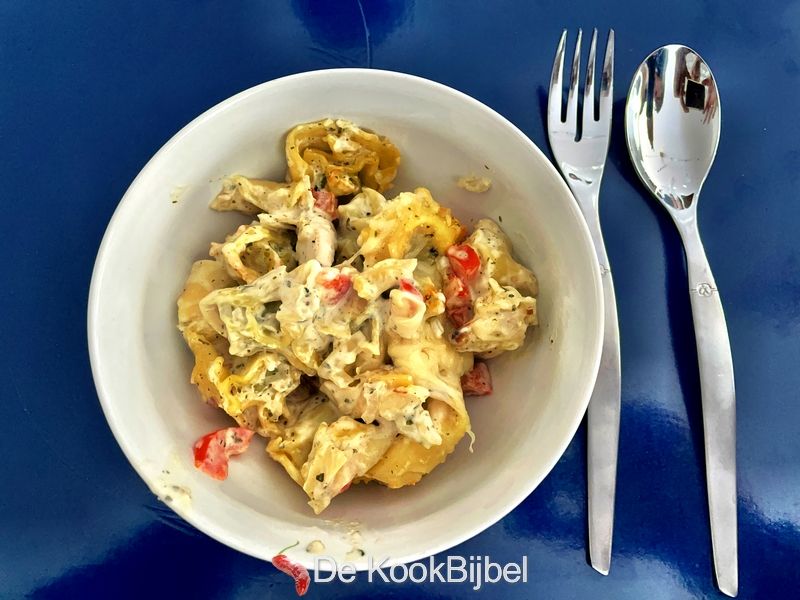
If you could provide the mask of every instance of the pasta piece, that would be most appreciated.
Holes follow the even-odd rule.
[[[363,373],[355,384],[347,387],[340,387],[329,381],[322,381],[320,389],[334,401],[341,413],[371,423],[392,423],[400,434],[416,441],[426,447],[440,444],[442,440],[423,405],[429,396],[429,389],[414,384],[412,375],[392,368],[385,368]]]
[[[402,193],[387,203],[381,211],[368,221],[367,225],[358,236],[359,252],[363,257],[365,266],[369,267],[381,260],[389,258],[399,259],[416,257],[432,248],[439,254],[444,253],[448,248],[462,239],[465,234],[464,228],[451,212],[434,201],[429,191],[424,188],[419,188],[413,192]]]
[[[495,222],[489,219],[481,219],[476,224],[475,230],[464,242],[476,250],[480,257],[483,271],[486,276],[494,279],[502,286],[511,286],[528,295],[535,296],[538,292],[538,284],[536,278],[532,272],[520,264],[512,257],[510,241]]]
[[[365,269],[353,276],[353,286],[357,294],[366,301],[373,301],[380,297],[383,292],[399,285],[401,279],[412,279],[414,271],[417,265],[417,261],[413,259],[385,259]]]
[[[258,214],[261,226],[271,230],[294,228],[297,234],[297,260],[302,263],[312,259],[316,260],[325,267],[333,264],[336,248],[336,232],[331,221],[332,215],[318,205],[308,177],[303,177],[290,184],[278,184],[265,180],[249,179],[238,174],[225,180],[222,190],[210,207],[220,210],[238,210],[247,214]]]
[[[444,338],[444,329],[438,316],[423,323],[418,337],[409,339],[390,334],[387,351],[397,369],[413,374],[414,383],[429,390],[430,395],[425,404],[425,408],[438,435],[442,440],[441,444],[426,446],[411,437],[405,436],[396,439],[386,454],[365,476],[365,480],[373,479],[394,488],[415,484],[425,475],[446,459],[466,433],[471,433],[469,418],[464,402],[460,384],[460,377],[472,368],[472,354],[457,352]]]
[[[221,378],[222,370],[215,370],[210,373],[210,378],[220,392],[221,399],[220,406],[230,417],[237,418],[252,406],[255,410],[259,432],[266,436],[271,429],[269,422],[277,422],[280,416],[287,416],[286,399],[300,384],[300,371],[290,365],[284,357],[274,352],[261,352],[252,357],[240,367],[232,369],[233,373]]]
[[[181,333],[191,329],[202,335],[212,336],[216,333],[213,327],[205,321],[200,309],[200,301],[212,291],[235,285],[235,282],[221,265],[215,260],[200,260],[193,263],[182,291],[177,301],[178,315],[178,327]]]
[[[407,338],[388,332],[387,352],[396,368],[413,375],[414,383],[430,390],[431,397],[446,403],[456,412],[466,414],[460,383],[460,377],[472,368],[473,363],[472,354],[457,351],[445,338],[441,317],[436,317],[425,321],[419,329],[417,337]]]
[[[298,265],[292,247],[292,239],[287,230],[265,226],[259,223],[248,225],[242,225],[222,243],[212,243],[210,255],[222,261],[229,275],[247,284],[283,264],[290,270]]]
[[[223,335],[228,339],[230,346],[229,350],[232,355],[246,357],[262,350],[276,350],[281,347],[282,341],[276,315],[281,290],[289,279],[285,266],[281,266],[248,284],[240,286],[217,290],[207,295],[200,303],[200,309],[205,319],[215,330],[218,334]]]
[[[191,382],[197,386],[203,401],[217,407],[221,400],[219,391],[211,379],[209,373],[218,368],[230,357],[227,350],[227,341],[204,319],[199,306],[201,300],[214,290],[235,284],[222,265],[212,260],[199,260],[193,264],[183,289],[177,301],[179,328],[195,358],[195,363],[191,375]]]
[[[469,428],[469,421],[467,414],[454,411],[447,403],[429,398],[426,404],[426,408],[443,443],[427,448],[409,437],[401,436],[396,438],[380,459],[360,480],[367,481],[377,481],[391,488],[397,488],[418,483],[421,478],[443,462],[454,449]]]
[[[289,189],[289,184],[276,182],[260,179],[253,179],[238,175],[234,175],[223,180],[222,189],[211,203],[210,207],[215,210],[222,211],[237,211],[250,215],[254,215],[265,212],[269,212],[273,209],[282,207],[275,204],[280,196],[274,196],[273,192],[283,191]]]
[[[191,374],[190,380],[192,384],[196,385],[202,398],[206,403],[216,407],[221,404],[221,396],[219,390],[214,382],[220,378],[228,375],[224,365],[229,356],[227,352],[227,341],[224,337],[214,334],[208,337],[191,327],[183,332],[184,338],[193,354],[195,361]]]
[[[357,254],[359,247],[357,240],[360,233],[367,226],[370,219],[381,211],[387,202],[381,194],[371,188],[363,188],[361,192],[348,203],[340,206],[338,210],[339,214],[339,222],[337,230],[337,252],[341,260],[347,260]]]
[[[536,301],[533,297],[522,296],[515,288],[509,286],[503,287],[493,279],[488,279],[486,292],[476,298],[473,304],[474,315],[467,324],[453,332],[452,339],[455,348],[462,352],[473,352],[484,358],[496,356],[505,351],[515,350],[523,344],[528,326],[537,324]]]
[[[288,178],[295,181],[307,176],[319,189],[325,188],[336,196],[357,194],[364,186],[382,192],[390,188],[400,162],[400,152],[387,138],[368,132],[345,120],[327,120],[299,125],[292,129],[287,136],[285,147],[289,171]]]
[[[352,267],[324,268],[316,261],[310,260],[287,274],[285,267],[280,267],[248,284],[211,293],[201,303],[201,309],[207,321],[230,341],[230,354],[237,356],[249,356],[261,350],[273,350],[281,353],[296,367],[309,375],[315,375],[317,369],[336,339],[348,339],[352,334],[351,323],[365,313],[365,303],[356,294],[350,293],[352,277],[357,273]]]
[[[301,474],[302,466],[307,462],[318,427],[323,423],[331,423],[337,420],[340,415],[335,406],[322,394],[314,394],[299,406],[295,415],[287,421],[287,425],[280,433],[271,439],[267,446],[268,455],[282,465],[295,482],[302,487],[305,479]]]
[[[379,368],[384,364],[385,354],[385,346],[382,342],[381,334],[383,318],[378,311],[371,310],[363,324],[372,338],[368,339],[364,331],[359,330],[348,338],[335,341],[333,348],[318,368],[317,372],[321,380],[328,380],[338,388],[345,388],[353,383],[360,373]]]
[[[302,487],[310,499],[309,504],[317,515],[328,506],[332,498],[342,492],[356,478],[362,476],[381,458],[392,443],[396,434],[394,427],[385,424],[379,426],[360,423],[349,417],[343,416],[330,424],[323,423],[317,428],[308,461],[301,467]]]
[[[276,421],[286,412],[285,403],[287,397],[300,385],[300,372],[289,364],[284,357],[276,353],[262,352],[245,361],[232,357],[228,351],[228,342],[205,319],[199,306],[202,299],[219,286],[230,285],[232,281],[222,266],[215,261],[203,260],[194,264],[178,302],[179,326],[196,359],[191,380],[198,388],[204,401],[221,408],[234,419],[263,435],[270,435],[276,431]],[[247,417],[242,415],[249,410]]]

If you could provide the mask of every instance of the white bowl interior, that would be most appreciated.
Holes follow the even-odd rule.
[[[255,87],[213,108],[182,130],[152,159],[130,187],[108,229],[95,266],[89,308],[89,341],[94,375],[105,414],[124,452],[151,489],[194,525],[222,542],[266,560],[287,544],[301,542],[289,555],[310,567],[314,558],[303,550],[308,542],[319,538],[329,554],[342,561],[353,546],[390,563],[413,560],[449,548],[496,522],[526,497],[552,468],[572,438],[586,407],[599,363],[602,315],[599,275],[585,226],[563,181],[532,143],[504,119],[481,104],[444,86],[406,75],[378,71],[333,70],[288,77]],[[471,454],[466,437],[451,457],[416,486],[392,491],[376,485],[354,486],[319,517],[312,514],[303,491],[263,452],[264,440],[257,440],[246,454],[234,460],[226,482],[214,481],[193,469],[191,446],[200,435],[230,423],[225,414],[204,405],[188,380],[193,360],[176,327],[175,302],[192,262],[207,255],[208,246],[248,219],[241,215],[217,213],[207,208],[223,177],[235,173],[282,180],[285,170],[282,141],[291,125],[327,116],[343,117],[391,137],[404,158],[393,193],[423,185],[467,223],[483,216],[499,219],[512,240],[517,258],[534,270],[540,280],[539,327],[529,333],[524,348],[490,362],[496,392],[490,397],[466,399],[477,439]],[[473,173],[490,177],[494,184],[487,194],[472,194],[455,187],[458,176]],[[353,560],[363,569],[366,559]]]

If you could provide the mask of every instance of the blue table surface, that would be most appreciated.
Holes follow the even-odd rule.
[[[671,223],[638,182],[627,157],[621,125],[628,80],[643,57],[660,44],[680,42],[695,47],[713,67],[720,89],[724,128],[716,162],[705,187],[698,217],[725,306],[734,358],[738,399],[738,449],[740,592],[742,598],[796,597],[800,592],[800,362],[800,200],[800,120],[796,115],[800,68],[800,2],[695,1],[621,6],[590,2],[338,0],[112,2],[6,0],[0,4],[0,138],[2,144],[4,293],[0,297],[4,344],[1,454],[5,464],[0,499],[0,597],[159,597],[256,598],[293,596],[291,580],[268,564],[229,549],[188,526],[157,501],[124,458],[103,418],[91,377],[85,333],[87,295],[94,258],[107,223],[126,188],[151,155],[190,119],[238,91],[280,76],[319,68],[362,66],[402,71],[440,81],[474,96],[506,116],[545,149],[545,90],[561,28],[616,28],[615,128],[602,193],[601,216],[616,282],[622,342],[623,389],[615,539],[611,574],[604,578],[587,566],[585,428],[581,428],[562,459],[542,484],[506,519],[446,554],[489,555],[498,562],[528,557],[529,583],[486,586],[477,595],[514,598],[676,598],[721,596],[714,586],[705,488],[698,372],[682,245]],[[312,584],[308,597],[468,597],[469,584],[369,584],[361,577],[355,584]]]

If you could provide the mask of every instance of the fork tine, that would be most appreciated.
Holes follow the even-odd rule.
[[[595,73],[596,53],[597,29],[594,28],[591,41],[587,64],[586,78],[584,90],[583,113],[583,131],[586,132],[592,125],[595,119]]]
[[[551,127],[558,123],[562,122],[562,99],[563,77],[564,57],[565,45],[568,31],[564,28],[557,49],[554,61],[550,84],[548,102],[548,127]]]
[[[613,101],[613,82],[614,60],[614,43],[615,37],[613,28],[609,32],[605,55],[599,102],[599,119],[610,127]]]
[[[567,102],[566,127],[569,130],[575,131],[577,127],[578,91],[580,69],[580,61],[582,34],[582,30],[579,29],[575,47],[575,51],[573,59],[571,76]]]

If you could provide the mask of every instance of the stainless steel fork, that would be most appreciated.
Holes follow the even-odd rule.
[[[593,567],[604,576],[609,573],[612,546],[620,409],[621,383],[619,333],[614,288],[599,221],[598,197],[608,150],[612,118],[614,33],[611,29],[607,42],[597,107],[595,103],[595,73],[597,29],[593,33],[589,52],[583,98],[582,119],[579,123],[578,103],[582,30],[578,31],[566,106],[566,121],[562,117],[562,93],[565,50],[567,31],[563,32],[557,49],[550,83],[548,105],[548,138],[558,166],[578,202],[593,240],[602,276],[605,307],[605,328],[600,369],[588,409],[588,520],[590,560]]]

